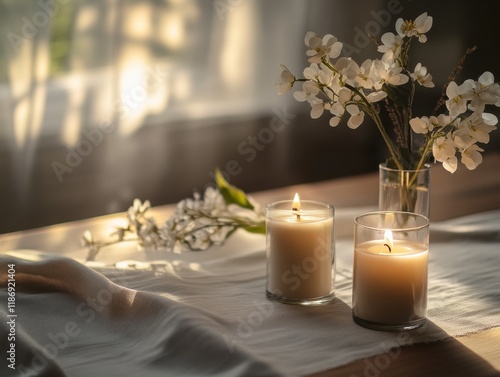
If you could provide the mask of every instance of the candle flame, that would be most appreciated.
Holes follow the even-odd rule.
[[[296,193],[293,200],[292,209],[294,211],[300,211],[300,199],[298,193]]]
[[[386,230],[385,233],[384,237],[385,241],[385,243],[388,247],[390,252],[392,250],[394,242],[393,239],[393,235],[391,230]]]

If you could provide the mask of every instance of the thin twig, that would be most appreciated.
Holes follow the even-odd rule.
[[[470,54],[474,53],[477,49],[477,45],[467,49],[465,53],[460,60],[455,68],[450,75],[446,83],[442,88],[441,95],[433,111],[433,115],[436,115],[438,110],[445,104],[446,100],[446,90],[448,86],[451,82],[455,80],[456,76],[462,71],[465,61]]]
[[[382,45],[381,41],[376,38],[376,37],[371,34],[368,34],[368,36],[375,45],[378,46]]]
[[[404,142],[403,134],[400,120],[398,116],[398,114],[395,110],[390,104],[387,98],[388,97],[384,98],[384,106],[391,122],[394,124],[395,128],[394,128],[396,135],[398,144],[403,144]]]

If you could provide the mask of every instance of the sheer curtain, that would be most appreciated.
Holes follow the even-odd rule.
[[[112,0],[41,0],[37,2],[25,0],[2,0],[3,9],[1,18],[3,33],[12,37],[2,39],[2,48],[8,68],[4,74],[8,89],[2,99],[2,105],[9,96],[15,105],[11,114],[2,113],[3,124],[15,124],[16,141],[26,136],[25,128],[17,125],[29,123],[34,137],[35,129],[47,135],[59,135],[65,143],[74,143],[81,128],[98,126],[104,122],[115,121],[122,134],[131,133],[143,124],[147,116],[154,115],[150,121],[158,123],[166,120],[216,116],[221,114],[262,111],[270,95],[275,96],[270,80],[275,81],[280,68],[261,70],[262,61],[276,64],[277,51],[284,50],[283,42],[272,45],[285,35],[297,45],[295,35],[302,39],[302,30],[295,27],[303,23],[305,7],[299,2],[292,2],[293,7],[286,16],[276,14],[283,2],[246,1],[158,0],[138,1]],[[71,19],[65,30],[67,47],[61,53],[53,43],[54,29],[62,17]],[[54,54],[64,55],[58,58],[62,66],[54,73]],[[256,93],[265,98],[256,99]]]
[[[0,141],[6,144],[20,197],[27,193],[34,167],[34,154],[43,138],[68,148],[75,148],[81,140],[93,135],[97,142],[99,132],[114,138],[124,138],[145,125],[164,124],[173,121],[269,112],[279,103],[273,85],[279,73],[279,64],[282,60],[293,61],[302,54],[302,46],[295,41],[303,39],[303,26],[306,3],[298,1],[160,0],[135,1],[119,0],[0,0],[0,19],[1,37],[0,100]]]
[[[25,18],[19,19],[12,15],[35,14],[36,7],[34,2],[2,2],[1,18],[2,32],[1,45],[3,58],[1,75],[2,81],[0,88],[1,101],[0,106],[1,122],[0,137],[8,149],[7,155],[10,159],[13,176],[20,197],[26,196],[34,164],[34,155],[42,130],[42,126],[46,97],[49,68],[49,51],[48,47],[51,25],[51,18],[35,17],[38,27]]]

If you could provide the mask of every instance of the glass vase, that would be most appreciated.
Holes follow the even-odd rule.
[[[426,164],[421,170],[402,170],[389,168],[384,164],[379,164],[379,210],[384,211],[402,211],[416,213],[429,218],[430,180],[430,165]]]

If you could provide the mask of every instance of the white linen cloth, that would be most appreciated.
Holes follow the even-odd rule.
[[[1,376],[107,376],[299,376],[333,368],[360,359],[380,354],[390,358],[402,351],[400,345],[432,341],[479,331],[500,325],[500,211],[493,211],[432,224],[429,267],[428,322],[422,328],[408,332],[396,333],[369,330],[355,324],[351,317],[352,264],[353,251],[352,218],[361,211],[338,210],[336,221],[336,251],[337,255],[336,300],[325,306],[295,306],[270,302],[265,297],[265,237],[238,233],[223,246],[199,253],[169,254],[160,260],[145,262],[138,253],[136,261],[124,261],[86,266],[70,258],[33,251],[17,250],[1,255],[0,272],[2,287],[0,301],[2,357],[0,363]],[[9,368],[5,359],[9,326],[6,283],[7,264],[15,263],[16,275],[15,339],[16,371]],[[102,260],[121,257],[113,249],[105,249]]]

